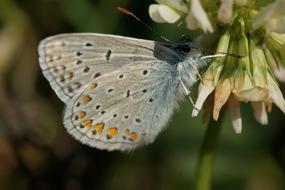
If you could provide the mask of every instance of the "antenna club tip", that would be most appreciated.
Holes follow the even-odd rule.
[[[125,14],[129,15],[133,15],[133,13],[126,9],[118,6],[117,9],[119,11]]]

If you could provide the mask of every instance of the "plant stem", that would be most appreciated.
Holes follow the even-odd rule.
[[[196,177],[196,183],[195,190],[210,190],[211,188],[212,172],[213,168],[214,156],[219,137],[220,132],[223,119],[222,113],[220,118],[217,122],[212,119],[209,121],[208,125],[204,139],[200,152],[198,161]]]

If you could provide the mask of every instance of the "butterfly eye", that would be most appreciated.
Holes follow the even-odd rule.
[[[191,51],[191,47],[187,44],[183,44],[183,45],[178,46],[179,51],[186,53],[189,53]]]

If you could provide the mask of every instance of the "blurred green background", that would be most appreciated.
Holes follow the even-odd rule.
[[[104,0],[0,0],[0,190],[24,190],[28,189],[49,190],[53,189],[84,190],[94,189],[105,190],[128,190],[139,189],[148,190],[193,189],[197,158],[206,127],[201,118],[191,118],[191,104],[186,99],[181,105],[181,109],[177,111],[167,129],[161,133],[154,143],[130,153],[110,152],[96,150],[80,144],[68,135],[63,126],[62,118],[63,104],[57,97],[41,73],[37,59],[37,46],[40,40],[53,34],[73,32],[92,32],[107,33],[156,40],[161,40],[134,19],[118,12],[116,6],[126,7],[132,11],[148,24],[171,39],[178,39],[181,35],[190,33],[182,26],[152,23],[148,15],[148,6],[155,1]],[[249,105],[242,104],[243,126],[243,132],[240,136],[234,133],[227,113],[218,147],[214,169],[213,190],[285,190],[285,115],[275,107],[269,117],[269,126],[262,127],[255,121]],[[280,88],[285,89],[284,83]]]

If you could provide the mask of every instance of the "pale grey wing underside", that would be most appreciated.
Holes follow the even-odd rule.
[[[132,64],[125,66],[120,69],[104,75],[95,79],[83,90],[68,101],[64,116],[65,126],[68,132],[78,140],[87,145],[101,149],[114,150],[131,150],[139,146],[146,144],[151,143],[166,124],[173,112],[177,104],[175,94],[179,85],[179,80],[176,66],[162,61],[146,61],[142,64]]]
[[[153,55],[154,47],[155,45],[153,41],[144,40],[112,35],[92,33],[73,33],[69,34],[61,34],[49,37],[41,41],[38,49],[40,66],[42,68],[44,76],[48,79],[52,87],[61,100],[66,103],[69,100],[76,94],[82,90],[86,84],[100,76],[118,69],[125,65],[132,63],[139,63],[147,61],[156,60]]]

